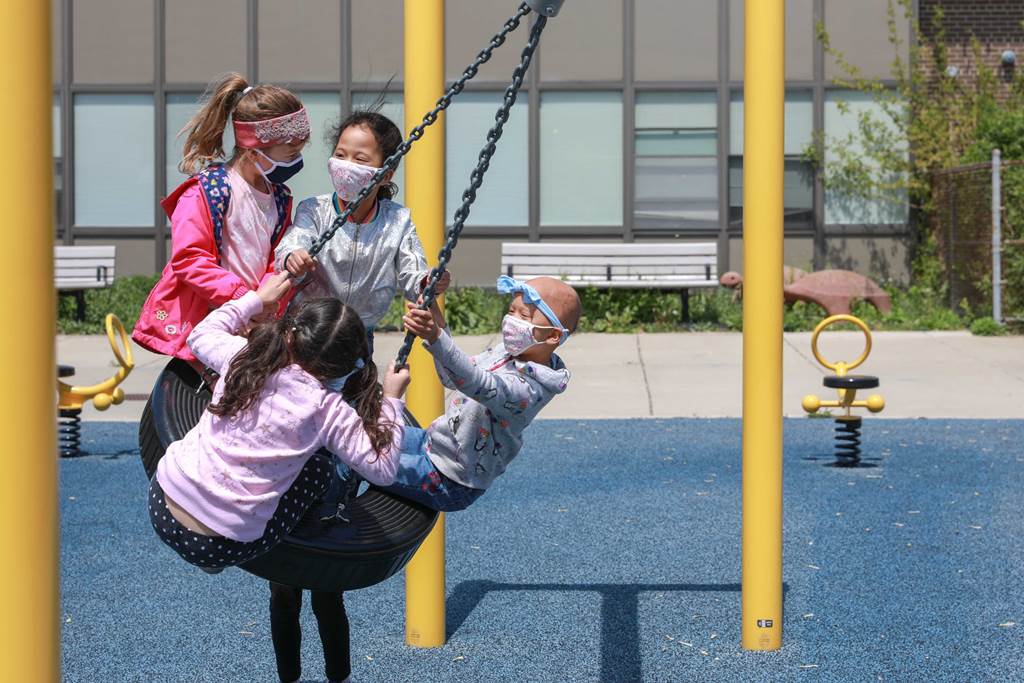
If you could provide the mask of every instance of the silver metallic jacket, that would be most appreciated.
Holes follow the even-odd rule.
[[[375,327],[384,315],[399,288],[407,299],[415,301],[421,290],[421,283],[429,272],[422,246],[407,208],[389,200],[379,199],[376,217],[368,223],[356,224],[350,221],[337,231],[318,256],[316,269],[305,277],[296,296],[296,301],[327,296],[336,297],[356,309],[367,328]],[[292,227],[281,240],[275,252],[276,269],[283,270],[286,257],[295,250],[308,249],[319,235],[329,229],[336,216],[332,194],[324,194],[304,200],[297,206]]]

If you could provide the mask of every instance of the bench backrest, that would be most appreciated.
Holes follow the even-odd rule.
[[[77,289],[96,288],[109,286],[114,282],[116,246],[54,246],[55,264],[55,284],[58,289]]]
[[[655,287],[714,286],[718,284],[717,242],[619,243],[520,243],[502,243],[502,272],[520,279],[546,275],[562,279],[572,284],[603,286],[644,286]]]

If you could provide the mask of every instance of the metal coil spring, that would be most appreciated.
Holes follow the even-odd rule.
[[[81,409],[77,408],[59,410],[58,427],[58,444],[60,457],[75,457],[81,454]]]
[[[860,461],[861,449],[860,432],[862,424],[862,417],[843,417],[836,420],[835,450],[836,448],[837,465],[844,466],[856,466]]]

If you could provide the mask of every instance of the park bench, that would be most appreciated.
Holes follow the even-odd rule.
[[[74,295],[77,303],[76,318],[81,321],[85,319],[85,290],[112,286],[115,275],[115,260],[116,246],[55,246],[54,251],[55,262],[54,267],[55,286],[59,295]]]
[[[502,244],[502,271],[511,277],[522,279],[540,276],[549,276],[561,279],[574,287],[619,288],[645,288],[681,291],[682,322],[689,323],[689,289],[718,287],[717,258],[717,242],[680,242],[596,243],[511,242]]]

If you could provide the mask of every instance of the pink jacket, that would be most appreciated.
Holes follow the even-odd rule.
[[[192,176],[160,203],[171,219],[172,253],[160,279],[149,294],[131,336],[141,346],[151,351],[191,361],[195,359],[186,343],[189,333],[214,309],[228,301],[238,299],[251,289],[236,275],[220,266],[219,241],[220,229],[227,207],[223,199],[213,206],[219,214],[216,226],[210,203],[213,199],[206,196],[198,176]],[[282,221],[267,259],[265,278],[274,272],[274,248],[290,226],[291,197],[284,186],[275,186],[275,194],[282,200],[279,205],[283,212]],[[206,183],[218,184],[205,176]]]

